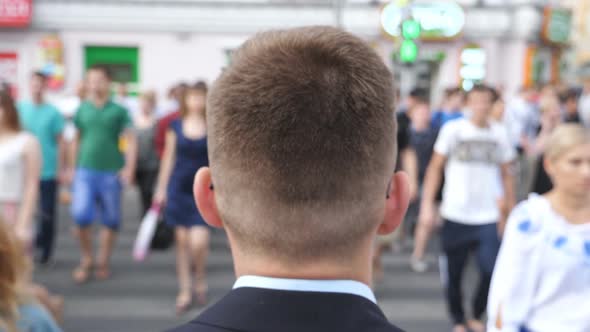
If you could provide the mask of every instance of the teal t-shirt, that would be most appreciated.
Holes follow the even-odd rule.
[[[17,104],[22,128],[36,136],[40,143],[42,154],[42,164],[41,177],[43,180],[55,178],[57,174],[58,162],[58,139],[64,128],[65,121],[60,112],[52,105],[45,103],[38,105],[30,101],[23,101]]]
[[[124,157],[119,148],[119,139],[124,130],[131,127],[131,120],[126,109],[119,105],[109,101],[101,108],[97,108],[92,102],[86,101],[81,104],[74,118],[74,124],[79,129],[80,143],[78,162],[78,166],[84,168],[100,171],[105,171],[114,172],[120,170],[124,165]]]

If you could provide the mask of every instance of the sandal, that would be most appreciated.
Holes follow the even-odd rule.
[[[91,270],[93,267],[92,263],[80,263],[80,265],[73,270],[72,276],[74,280],[77,284],[81,284],[86,283],[89,279]]]
[[[192,296],[190,292],[180,292],[177,297],[176,300],[176,314],[179,316],[186,312],[191,306],[192,304]]]
[[[109,279],[111,275],[110,270],[110,269],[107,264],[102,264],[98,266],[95,271],[95,278],[98,280],[103,281]]]

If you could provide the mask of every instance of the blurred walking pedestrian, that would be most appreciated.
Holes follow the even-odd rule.
[[[160,113],[157,115],[161,118],[165,117],[172,113],[178,112],[179,108],[182,103],[182,99],[185,91],[189,84],[182,82],[171,87],[167,92],[166,97],[163,101],[159,106]]]
[[[506,232],[497,261],[491,286],[488,309],[489,320],[488,325],[489,331],[514,332],[522,331],[547,332],[561,331],[576,332],[590,331],[590,307],[587,302],[590,297],[590,283],[588,279],[590,268],[590,132],[577,124],[566,124],[558,127],[551,133],[546,143],[544,165],[554,185],[552,190],[542,196],[534,194],[516,207],[510,216]]]
[[[200,168],[208,165],[207,144],[205,117],[205,108],[207,89],[207,84],[200,82],[186,89],[180,111],[180,118],[172,121],[166,135],[165,146],[154,202],[161,205],[165,203],[165,219],[167,223],[175,228],[176,259],[179,290],[176,302],[176,309],[178,314],[185,312],[193,302],[193,294],[198,304],[202,305],[206,303],[208,290],[206,270],[206,264],[209,247],[210,231],[197,208],[193,196],[193,182],[195,174]]]
[[[34,230],[33,217],[38,198],[41,164],[41,151],[37,139],[32,135],[22,130],[14,101],[7,91],[0,91],[0,152],[0,210],[0,216],[13,226],[17,236],[27,249],[31,249],[34,239]]]
[[[581,124],[582,120],[578,111],[578,100],[579,102],[578,92],[571,88],[566,91],[560,96],[563,107],[563,113],[564,111],[563,118],[564,122],[569,123],[577,123]]]
[[[32,249],[34,244],[34,229],[33,216],[37,202],[39,187],[41,163],[41,149],[35,137],[21,129],[16,108],[13,100],[7,91],[1,90],[0,95],[0,152],[0,218],[0,222],[8,225],[18,241],[23,253],[21,257],[23,264],[29,264],[31,260]],[[58,296],[52,295],[42,286],[34,284],[28,277],[28,286],[32,294],[48,309],[57,316],[62,312],[63,300]],[[0,260],[0,269],[4,267],[6,261]]]
[[[113,96],[112,101],[118,104],[128,111],[130,118],[134,118],[137,114],[139,110],[138,99],[134,96],[130,95],[129,90],[128,84],[124,82],[117,83],[116,94]]]
[[[443,272],[448,306],[454,326],[453,332],[466,332],[468,328],[476,332],[483,332],[485,327],[481,320],[486,309],[488,290],[497,253],[500,245],[499,236],[504,226],[498,202],[498,194],[495,189],[501,173],[506,205],[511,207],[515,199],[511,167],[515,154],[506,131],[502,126],[489,122],[493,97],[491,89],[485,86],[476,86],[467,93],[467,108],[471,117],[449,123],[443,127],[438,137],[425,179],[419,222],[434,226],[436,213],[435,197],[440,184],[442,170],[445,169],[445,181],[441,211],[444,222],[441,233],[442,244],[444,255],[441,266]],[[463,272],[470,252],[476,252],[480,276],[480,281],[473,302],[473,319],[467,319],[463,306],[462,286]]]
[[[517,202],[525,199],[528,193],[532,170],[528,157],[529,151],[527,150],[536,136],[540,121],[540,117],[536,102],[537,93],[535,89],[530,87],[521,87],[519,94],[507,103],[504,114],[504,125],[508,131],[512,145],[517,149],[517,157],[515,165],[515,180],[516,196]],[[544,87],[544,95],[550,95],[554,91],[550,86]]]
[[[432,156],[434,147],[439,131],[439,127],[433,123],[429,104],[425,103],[418,103],[411,112],[412,126],[411,143],[416,152],[418,163],[418,196],[416,200],[410,204],[406,218],[404,223],[409,223],[415,227],[404,226],[414,230],[414,247],[410,262],[411,269],[417,272],[425,272],[428,268],[428,264],[424,257],[431,234],[435,231],[436,225],[425,224],[419,223],[418,218],[424,181],[428,165]],[[437,202],[440,202],[440,197],[437,197]],[[436,216],[436,220],[440,219]]]
[[[94,65],[87,72],[88,94],[89,100],[82,103],[74,118],[78,133],[70,151],[70,164],[72,169],[76,166],[73,188],[73,200],[71,208],[72,215],[77,226],[76,235],[79,241],[81,252],[80,264],[73,272],[74,281],[81,283],[87,281],[95,262],[93,255],[91,226],[99,210],[103,227],[101,229],[95,277],[101,281],[110,277],[110,258],[121,221],[121,198],[122,184],[131,184],[135,170],[136,154],[136,141],[128,111],[110,100],[110,89],[111,77],[106,67]],[[125,138],[126,145],[124,156],[119,148],[120,138]]]
[[[20,120],[24,129],[36,136],[41,146],[42,158],[40,189],[40,213],[36,238],[36,245],[38,249],[37,261],[42,264],[46,264],[52,256],[55,241],[56,225],[56,210],[58,186],[58,180],[64,178],[66,167],[66,148],[62,133],[63,133],[65,121],[60,112],[52,105],[46,102],[44,98],[47,80],[46,76],[40,72],[34,72],[30,78],[31,100],[22,100],[18,105]]]
[[[562,117],[560,109],[559,100],[555,97],[548,97],[542,99],[540,102],[541,120],[541,125],[539,129],[539,133],[532,146],[531,151],[535,159],[535,170],[530,191],[541,195],[549,192],[552,188],[552,182],[543,165],[544,163],[544,152],[552,133],[558,125],[562,123]]]
[[[463,113],[464,93],[462,89],[458,87],[453,88],[449,88],[445,90],[443,102],[440,109],[437,110],[432,113],[432,120],[431,125],[439,131],[447,122],[454,120],[459,119],[463,117]]]
[[[521,156],[524,152],[523,144],[526,145],[526,141],[535,136],[537,128],[539,124],[539,115],[535,103],[536,91],[532,88],[522,87],[519,92],[519,94],[507,103],[504,116],[511,142]]]
[[[412,202],[416,199],[418,192],[418,161],[416,151],[411,143],[412,129],[411,116],[410,114],[417,105],[428,102],[427,92],[423,89],[417,88],[413,88],[406,100],[405,104],[401,109],[396,112],[397,128],[397,151],[396,170],[403,170],[408,174],[410,186],[410,193]],[[386,235],[381,235],[377,237],[376,246],[373,257],[374,282],[380,282],[384,276],[382,261],[383,254],[388,250],[399,252],[404,248],[405,236],[405,230],[400,226],[396,231]]]
[[[157,179],[160,161],[155,146],[155,138],[157,125],[156,110],[157,101],[156,96],[154,91],[146,91],[139,97],[139,111],[134,118],[134,122],[138,145],[138,154],[135,178],[140,190],[142,209],[142,214],[145,214],[151,206]]]
[[[168,110],[165,116],[162,117],[158,122],[156,132],[155,141],[156,149],[161,160],[163,156],[166,138],[166,134],[172,122],[180,117],[180,111],[188,85],[185,83],[180,83],[169,91],[169,102],[165,106]],[[200,80],[197,84],[203,83]]]

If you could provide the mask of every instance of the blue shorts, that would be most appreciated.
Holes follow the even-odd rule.
[[[117,172],[98,171],[81,168],[76,171],[73,186],[73,198],[71,208],[71,212],[74,220],[79,227],[86,227],[92,224],[96,216],[96,211],[98,207],[103,225],[115,231],[119,228],[121,216],[121,192],[122,188]]]

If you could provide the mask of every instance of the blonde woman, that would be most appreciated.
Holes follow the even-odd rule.
[[[30,273],[29,261],[21,250],[22,246],[19,245],[14,235],[4,222],[0,219],[0,327],[0,331],[5,332],[17,332],[21,331],[44,332],[62,332],[45,309],[35,301],[35,297],[29,285]]]
[[[492,280],[488,305],[489,331],[513,332],[590,332],[590,231],[590,132],[579,124],[559,125],[548,138],[545,148],[544,166],[554,184],[553,189],[543,196],[534,194],[515,208],[510,217]]]

